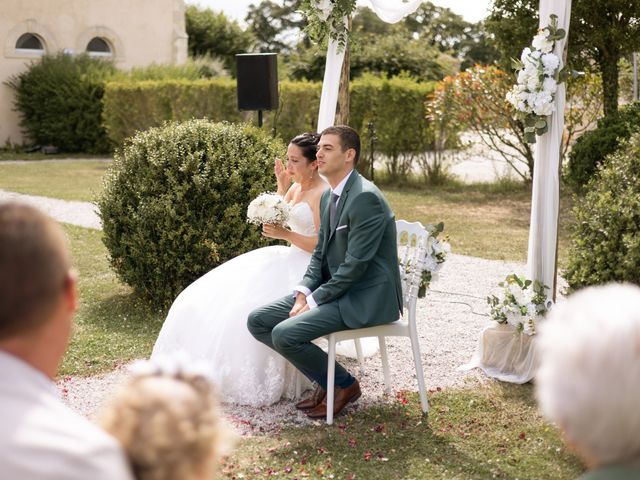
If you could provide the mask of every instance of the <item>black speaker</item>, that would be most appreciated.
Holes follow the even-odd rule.
[[[278,89],[277,64],[277,54],[273,53],[261,53],[257,54],[236,54],[237,70],[237,90],[238,106],[239,110],[276,110],[279,104]]]

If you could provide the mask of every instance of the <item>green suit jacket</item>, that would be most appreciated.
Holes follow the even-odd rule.
[[[331,227],[329,219],[330,189],[323,193],[320,204],[321,221],[317,245],[313,253],[309,266],[301,284],[308,288],[318,305],[336,301],[345,324],[351,328],[360,328],[387,323],[397,320],[402,309],[402,295],[398,264],[395,218],[384,197],[377,187],[354,170],[347,181],[337,206],[335,224]]]

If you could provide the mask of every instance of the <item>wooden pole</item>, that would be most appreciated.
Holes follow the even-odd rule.
[[[349,121],[349,105],[350,101],[349,88],[350,64],[350,48],[348,40],[345,46],[345,54],[341,71],[336,118],[335,125],[348,125]],[[348,19],[348,30],[351,31],[352,23],[351,16]]]

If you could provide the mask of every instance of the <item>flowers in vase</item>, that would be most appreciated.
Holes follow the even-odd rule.
[[[565,80],[566,70],[560,68],[560,58],[552,52],[556,41],[564,38],[566,34],[563,29],[558,29],[557,15],[551,15],[549,25],[539,31],[533,40],[531,46],[524,49],[519,60],[512,59],[513,66],[517,72],[517,84],[506,94],[506,99],[517,111],[517,117],[525,123],[525,138],[528,143],[535,143],[537,135],[542,135],[548,131],[548,118],[555,110],[554,98],[559,84]]]
[[[548,308],[545,290],[549,288],[538,281],[526,279],[515,274],[507,275],[503,282],[499,283],[503,290],[500,296],[491,295],[487,297],[487,302],[491,308],[490,317],[498,323],[511,325],[519,332],[534,336],[539,318],[545,314]]]
[[[284,225],[288,222],[290,214],[290,207],[288,203],[284,201],[283,197],[277,194],[271,193],[262,193],[249,204],[247,211],[247,221],[255,225],[270,224]]]

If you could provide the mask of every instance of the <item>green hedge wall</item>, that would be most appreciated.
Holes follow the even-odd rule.
[[[238,112],[235,81],[229,79],[193,80],[178,80],[108,83],[105,89],[103,119],[104,125],[111,141],[117,146],[122,145],[125,139],[140,131],[160,125],[167,121],[182,121],[194,118],[206,118],[213,121],[248,122],[255,124],[258,115],[254,112]],[[362,134],[365,153],[368,146],[367,125],[371,119],[375,124],[378,138],[375,151],[396,159],[401,153],[425,151],[428,139],[428,124],[424,105],[427,95],[433,91],[434,83],[419,83],[407,78],[385,79],[369,76],[351,82],[350,124]],[[315,82],[295,82],[285,81],[280,83],[280,108],[276,111],[264,113],[264,128],[285,141],[304,131],[315,131],[322,84]]]

